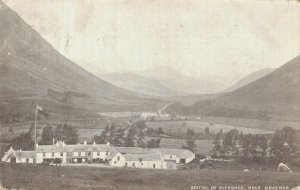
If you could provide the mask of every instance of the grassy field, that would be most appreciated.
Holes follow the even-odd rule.
[[[168,132],[173,133],[185,134],[188,128],[192,129],[196,132],[203,132],[204,134],[204,128],[209,127],[211,133],[218,133],[222,128],[223,132],[224,132],[228,131],[232,129],[236,129],[243,132],[245,134],[250,134],[248,133],[255,134],[270,134],[274,132],[271,130],[263,130],[251,128],[243,127],[236,126],[227,124],[215,123],[211,124],[210,122],[198,121],[192,121],[186,120],[188,121],[147,121],[146,124],[149,127],[156,128],[160,127],[164,130]]]
[[[113,190],[111,189],[126,190],[145,190],[154,189],[175,190],[191,189],[191,186],[205,186],[209,187],[214,186],[244,186],[247,190],[247,186],[260,186],[263,190],[265,186],[284,186],[293,187],[300,184],[300,173],[282,173],[270,171],[261,172],[253,171],[247,172],[228,170],[180,170],[176,171],[164,170],[145,170],[123,169],[100,168],[78,167],[57,167],[53,166],[6,164],[1,163],[1,185],[8,188],[42,189],[40,190],[55,189],[68,189],[72,190],[97,189]]]
[[[254,119],[240,118],[219,117],[203,117],[202,120],[206,122],[220,123],[228,125],[231,125],[243,127],[266,130],[275,130],[279,129],[279,130],[286,126],[288,126],[292,127],[296,129],[300,129],[300,121],[289,121],[265,120]]]

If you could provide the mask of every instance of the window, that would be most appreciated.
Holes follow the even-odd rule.
[[[81,156],[81,152],[79,152],[79,156]]]
[[[172,155],[170,155],[171,160],[172,159]]]
[[[26,158],[26,163],[29,163],[29,158]]]
[[[153,164],[153,168],[157,167],[155,165],[155,164]]]
[[[63,156],[63,152],[62,153],[61,151],[60,156]]]
[[[91,152],[88,152],[88,156],[91,156]]]
[[[36,163],[36,159],[33,159],[33,163]]]
[[[100,156],[100,152],[97,152],[97,156]]]
[[[54,157],[54,152],[52,152],[52,157]]]
[[[120,156],[119,157],[118,155],[117,160],[120,161]]]
[[[43,157],[46,157],[46,153],[44,151],[43,153]]]
[[[135,162],[133,162],[133,167],[135,167]]]
[[[109,152],[106,152],[106,156],[110,155],[109,154]]]

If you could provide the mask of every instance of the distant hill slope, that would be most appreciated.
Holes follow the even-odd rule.
[[[140,93],[156,96],[169,96],[176,95],[179,93],[163,85],[162,82],[153,78],[148,77],[140,76],[136,74],[128,73],[114,73],[112,74],[104,74],[100,75],[103,79],[117,86],[134,91]]]
[[[0,1],[0,92],[0,103],[6,107],[18,106],[18,109],[25,109],[25,105],[29,106],[37,99],[43,100],[43,103],[54,110],[59,111],[64,106],[70,107],[77,110],[83,109],[96,111],[113,109],[124,110],[147,109],[155,107],[157,103],[155,100],[151,100],[143,99],[141,95],[115,86],[97,77],[86,71],[59,53],[34,30],[26,23],[12,10]],[[59,105],[59,107],[54,108],[54,105]]]
[[[272,118],[279,119],[295,119],[299,120],[300,116],[300,56],[296,57],[281,67],[277,69],[270,74],[232,92],[227,93],[222,96],[212,100],[200,101],[189,107],[189,114],[197,114],[232,117],[254,117],[264,119],[268,119]]]
[[[264,69],[263,69],[250,74],[250,75],[247,76],[240,80],[231,87],[228,89],[224,91],[229,92],[230,92],[235,90],[246,85],[250,84],[250,83],[259,79],[269,74],[274,71],[274,69],[268,68]]]
[[[184,75],[171,68],[164,66],[160,66],[153,69],[142,72],[141,73],[142,76],[146,76],[157,80],[162,84],[172,90],[179,93],[178,95],[184,95],[205,94],[209,94],[219,92],[225,87],[225,85],[217,81],[212,81],[205,79],[198,79]]]

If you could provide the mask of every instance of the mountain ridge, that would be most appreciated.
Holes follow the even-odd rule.
[[[155,109],[156,104],[163,104],[156,100],[150,99],[143,95],[123,88],[117,87],[97,77],[79,66],[61,54],[56,50],[39,34],[30,26],[16,13],[2,2],[0,1],[1,8],[0,9],[0,69],[0,105],[3,110],[14,110],[15,112],[19,110],[31,110],[37,100],[43,107],[48,107],[49,111],[60,111],[61,107],[66,103],[73,109],[90,111],[94,113],[98,111],[121,110],[144,110]],[[54,100],[61,103],[61,105],[55,105],[50,103]],[[78,94],[84,94],[84,96],[78,96]],[[66,112],[71,111],[67,109]]]

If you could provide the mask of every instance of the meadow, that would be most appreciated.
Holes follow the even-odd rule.
[[[218,133],[221,129],[225,132],[229,131],[232,129],[236,129],[245,134],[250,134],[248,133],[255,134],[271,134],[275,131],[271,130],[264,130],[239,126],[235,125],[226,124],[209,122],[205,121],[185,120],[181,121],[147,121],[146,124],[149,127],[156,128],[160,127],[165,131],[169,133],[176,134],[176,133],[181,134],[185,134],[187,129],[191,129],[195,131],[196,132],[203,132],[204,134],[204,129],[209,126],[210,133],[214,133],[214,134]]]
[[[300,173],[296,172],[292,173],[281,173],[273,171],[262,171],[264,172],[254,171],[244,172],[236,170],[218,170],[214,169],[192,170],[148,170],[126,169],[102,168],[80,167],[59,167],[53,166],[31,165],[6,164],[0,163],[1,174],[0,178],[2,186],[6,188],[51,190],[56,189],[76,190],[99,189],[112,190],[116,189],[121,190],[148,190],[152,189],[177,190],[191,189],[195,186],[203,186],[207,187],[216,186],[221,190],[221,186],[243,186],[246,190],[250,190],[247,186],[252,186],[261,187],[261,190],[269,186],[287,186],[291,188],[300,184]]]

